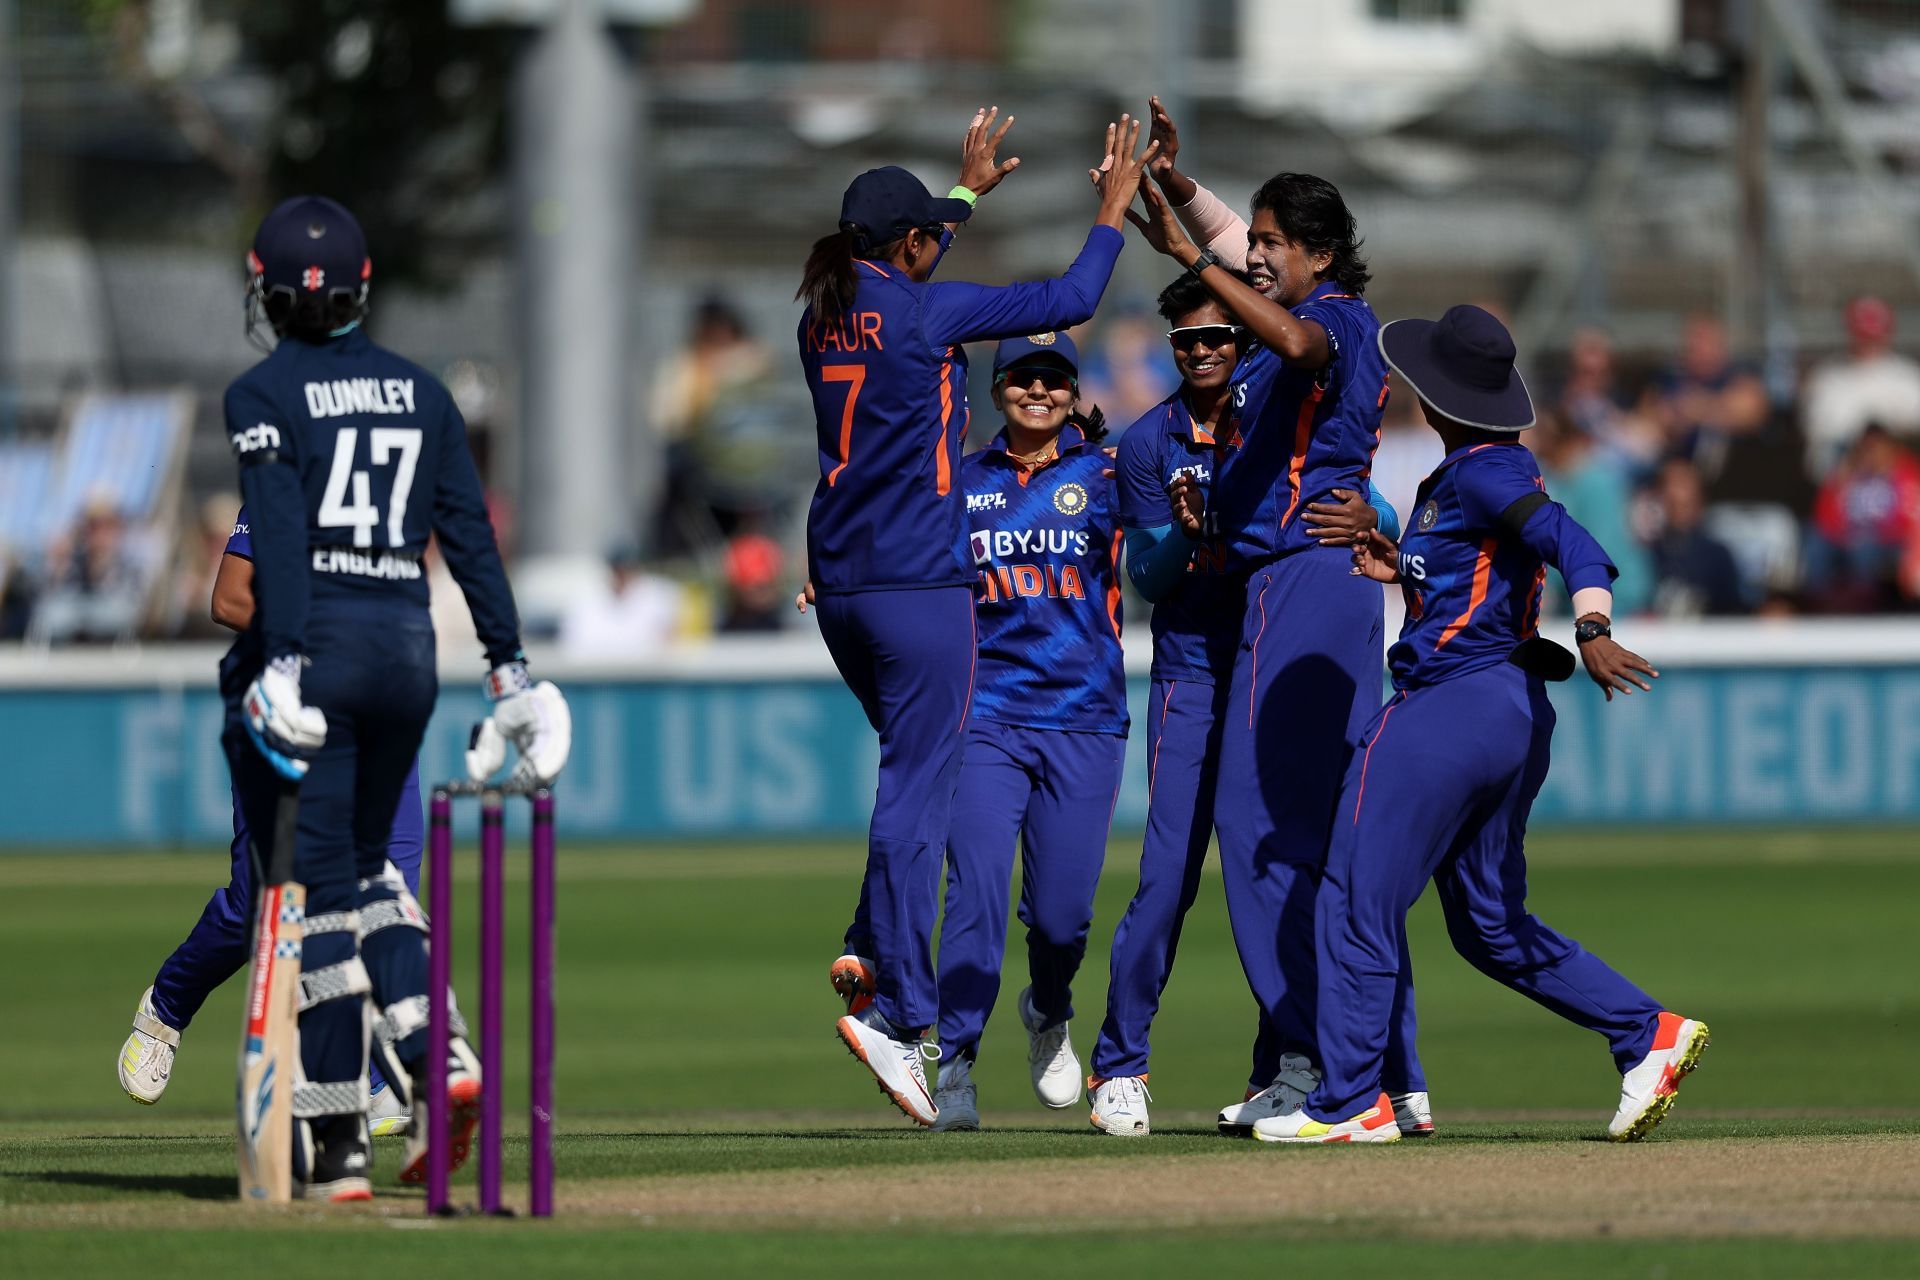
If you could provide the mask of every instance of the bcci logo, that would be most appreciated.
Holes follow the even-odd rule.
[[[1422,532],[1429,532],[1437,522],[1438,514],[1436,501],[1430,499],[1420,511],[1417,521],[1417,528]]]
[[[1053,494],[1053,503],[1057,511],[1064,515],[1073,516],[1081,514],[1087,507],[1089,500],[1087,489],[1076,483],[1068,483],[1060,486]]]
[[[1058,336],[1055,331],[1047,331],[1029,336],[1027,340],[1035,346],[1048,347],[1055,345]]]

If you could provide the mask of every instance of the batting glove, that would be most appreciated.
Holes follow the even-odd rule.
[[[466,757],[469,778],[477,782],[488,780],[505,764],[507,743],[511,742],[520,755],[511,779],[519,783],[550,784],[564,768],[571,750],[571,715],[564,697],[550,680],[532,684],[524,663],[512,662],[495,669],[486,680],[486,692],[494,701],[493,713],[474,727]]]
[[[248,688],[242,705],[249,738],[276,772],[289,781],[300,781],[309,768],[305,757],[323,746],[327,730],[325,716],[319,709],[302,705],[300,686],[301,659],[296,655],[286,655],[272,660]]]

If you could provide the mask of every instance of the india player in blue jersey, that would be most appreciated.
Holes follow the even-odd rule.
[[[1615,1141],[1637,1141],[1658,1125],[1709,1042],[1706,1024],[1673,1013],[1596,957],[1527,912],[1524,838],[1530,807],[1546,776],[1554,715],[1544,684],[1573,674],[1573,655],[1537,634],[1546,567],[1558,568],[1572,596],[1581,661],[1607,696],[1650,690],[1654,669],[1611,639],[1613,565],[1603,548],[1547,494],[1538,463],[1517,438],[1535,419],[1507,329],[1480,308],[1459,305],[1438,321],[1400,320],[1382,330],[1379,349],[1414,392],[1448,452],[1422,486],[1401,542],[1370,534],[1353,552],[1355,579],[1399,583],[1407,604],[1407,618],[1389,659],[1395,693],[1371,722],[1345,776],[1316,921],[1319,973],[1317,1012],[1323,1079],[1300,1110],[1258,1122],[1255,1136],[1274,1142],[1386,1142],[1399,1138],[1392,1102],[1382,1088],[1382,1061],[1400,961],[1396,938],[1429,879],[1436,883],[1453,946],[1476,968],[1608,1041],[1623,1086],[1608,1133]]]
[[[1331,833],[1334,802],[1353,743],[1379,703],[1385,608],[1379,594],[1348,574],[1345,553],[1317,538],[1306,513],[1339,491],[1364,489],[1387,395],[1387,369],[1373,341],[1379,325],[1363,294],[1370,278],[1352,215],[1335,186],[1313,175],[1282,172],[1256,192],[1239,262],[1194,244],[1172,208],[1178,197],[1145,183],[1148,218],[1135,220],[1154,246],[1186,266],[1259,342],[1234,373],[1243,445],[1225,461],[1204,504],[1191,480],[1176,482],[1173,494],[1183,527],[1196,534],[1207,524],[1225,541],[1228,566],[1246,582],[1243,623],[1222,721],[1215,820],[1236,947],[1260,1003],[1287,1052],[1314,1058],[1313,902]],[[1299,1102],[1292,1087],[1266,1095],[1276,1108]],[[1169,170],[1162,184],[1198,187]],[[1229,267],[1244,265],[1250,283],[1242,283]]]
[[[181,1036],[212,992],[247,964],[249,924],[253,898],[250,836],[236,794],[234,800],[229,883],[213,894],[187,938],[168,957],[136,1005],[132,1029],[119,1054],[118,1073],[122,1089],[138,1103],[156,1104],[169,1084]],[[385,877],[403,886],[399,901],[406,919],[419,920],[418,883],[425,831],[416,765],[408,777],[392,826]],[[213,590],[210,614],[218,624],[243,633],[252,618],[252,552],[248,516],[243,507],[226,543]],[[371,1091],[369,1115],[373,1136],[406,1134],[410,1120],[400,1091],[389,1088],[376,1060],[370,1067]]]
[[[935,1129],[977,1129],[980,1122],[972,1067],[997,996],[1006,933],[1008,884],[1017,842],[1023,854],[1019,917],[1025,926],[1029,985],[1017,998],[1036,1095],[1048,1108],[1070,1107],[1081,1095],[1082,1073],[1070,1040],[1071,986],[1084,954],[1112,811],[1121,780],[1128,723],[1121,650],[1120,525],[1113,471],[1097,409],[1089,421],[1074,414],[1079,392],[1077,351],[1067,335],[1050,331],[1000,342],[995,354],[994,397],[1006,424],[988,447],[966,457],[962,466],[979,632],[979,657],[947,855],[947,887],[938,961],[940,1068]]]
[[[1118,452],[1119,498],[1128,551],[1127,573],[1144,598],[1154,602],[1152,682],[1146,721],[1150,797],[1138,888],[1114,933],[1106,1019],[1094,1049],[1089,1084],[1094,1128],[1119,1137],[1148,1135],[1149,1029],[1170,976],[1184,918],[1194,901],[1214,826],[1215,780],[1225,701],[1242,626],[1244,588],[1227,567],[1224,544],[1217,538],[1188,538],[1177,527],[1168,492],[1183,479],[1206,493],[1226,458],[1243,443],[1233,400],[1233,375],[1249,336],[1198,280],[1188,273],[1168,286],[1158,298],[1182,387],[1126,430]],[[1272,1093],[1290,1089],[1296,1102],[1314,1083],[1309,1059],[1298,1053],[1285,1054],[1257,1000],[1258,1025],[1248,1097],[1222,1113],[1221,1128],[1238,1136],[1252,1132],[1245,1112],[1265,1113]],[[1341,490],[1339,504],[1314,504],[1307,516],[1325,541],[1342,543],[1377,525],[1397,535],[1396,513],[1369,485],[1366,498]],[[1412,1053],[1411,1005],[1407,1025],[1394,1047]]]
[[[967,134],[961,195],[935,200],[914,176],[896,167],[865,172],[846,189],[838,231],[816,242],[797,295],[808,303],[797,332],[802,366],[815,408],[821,472],[808,519],[809,588],[829,652],[881,739],[879,778],[860,901],[832,975],[849,1008],[836,1033],[910,1119],[929,1126],[937,1116],[924,1071],[922,1038],[938,1015],[939,997],[931,950],[940,863],[947,839],[975,661],[974,576],[958,469],[969,420],[964,343],[1065,328],[1092,316],[1122,246],[1121,222],[1150,154],[1135,156],[1140,124],[1130,121],[1100,193],[1099,214],[1077,259],[1061,278],[994,288],[959,282],[929,283],[952,228],[972,214],[970,199],[998,184],[1015,162],[994,159],[1004,129],[983,111]]]
[[[462,1148],[477,1116],[481,1080],[464,1039],[455,1044],[448,1116],[426,1117],[424,1096],[411,1089],[427,1051],[425,927],[383,873],[392,826],[437,693],[435,648],[422,555],[434,535],[468,604],[490,668],[484,687],[494,704],[467,757],[471,776],[488,777],[504,763],[509,739],[520,749],[519,777],[544,781],[557,776],[570,748],[570,719],[557,688],[528,676],[513,603],[460,417],[447,390],[426,371],[373,343],[362,328],[372,267],[361,230],[345,208],[322,197],[298,197],[278,205],[262,223],[249,256],[249,317],[265,318],[278,340],[269,354],[228,388],[225,419],[250,517],[254,608],[248,627],[222,664],[226,751],[238,804],[263,865],[271,859],[276,810],[298,789],[294,877],[307,888],[300,1025],[302,1076],[293,1089],[296,1179],[308,1199],[368,1199],[368,995],[388,1031],[382,1069],[391,1086],[408,1091],[412,1120],[402,1179],[423,1179],[429,1140]]]

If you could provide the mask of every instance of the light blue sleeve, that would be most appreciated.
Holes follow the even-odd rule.
[[[1142,597],[1151,602],[1163,600],[1179,585],[1189,566],[1197,543],[1170,523],[1151,529],[1125,529],[1128,577]]]
[[[1396,510],[1369,479],[1367,483],[1367,500],[1369,505],[1373,507],[1378,517],[1378,531],[1397,542],[1401,534],[1401,522]]]

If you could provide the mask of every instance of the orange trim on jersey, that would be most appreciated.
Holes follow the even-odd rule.
[[[1248,725],[1249,729],[1254,728],[1258,683],[1258,647],[1266,626],[1266,616],[1264,612],[1264,598],[1271,581],[1269,576],[1264,578],[1257,602],[1261,613],[1260,627],[1252,646]]]
[[[1389,704],[1382,716],[1381,723],[1373,738],[1369,743],[1363,758],[1363,762],[1352,820],[1357,823],[1364,797],[1368,769],[1372,749],[1384,734],[1385,727],[1393,709],[1400,705],[1400,698],[1396,697],[1395,701]]]
[[[859,259],[856,261],[861,265],[866,266],[873,270],[883,278],[892,279],[890,273],[871,260]]]
[[[1121,603],[1121,588],[1119,582],[1119,568],[1123,531],[1116,527],[1112,540],[1110,562],[1110,581],[1107,596],[1107,612],[1116,641],[1121,635],[1120,607]]]
[[[856,402],[864,383],[867,366],[861,364],[823,365],[820,371],[821,382],[851,382],[843,409],[839,442],[840,463],[828,473],[827,484],[831,489],[850,461],[852,433]]]
[[[1478,550],[1469,601],[1464,612],[1445,627],[1435,646],[1436,652],[1468,626],[1480,606],[1484,603],[1488,590],[1494,554],[1500,542],[1497,537],[1483,540]]]
[[[1160,728],[1155,740],[1154,749],[1149,764],[1149,784],[1148,799],[1151,804],[1157,772],[1158,759],[1165,732],[1164,724],[1169,710],[1172,696],[1178,682],[1168,681],[1160,716]]]
[[[936,455],[936,493],[945,497],[951,490],[951,465],[947,449],[952,403],[951,371],[953,363],[949,360],[942,363],[940,374],[940,422],[941,426]]]
[[[1293,453],[1291,457],[1287,481],[1292,494],[1281,520],[1281,526],[1285,526],[1299,505],[1301,494],[1301,478],[1307,453],[1310,446],[1315,413],[1327,389],[1316,382],[1311,393],[1302,405],[1296,423]]]

